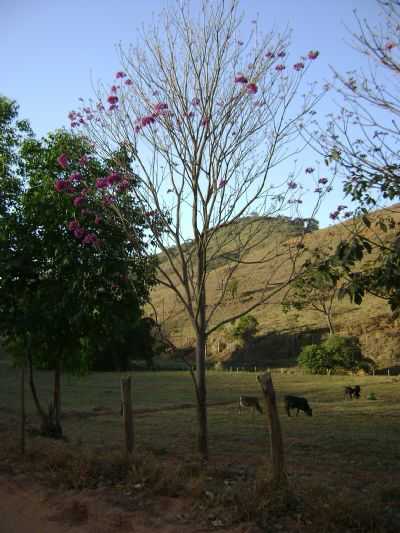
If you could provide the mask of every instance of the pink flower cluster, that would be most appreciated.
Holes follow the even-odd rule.
[[[347,209],[347,206],[345,205],[339,205],[334,212],[331,212],[329,216],[332,220],[337,220],[342,212]],[[348,218],[350,215],[351,217],[351,212],[347,212],[344,215]]]
[[[87,203],[88,195],[90,191],[89,187],[85,184],[85,180],[80,171],[75,170],[66,178],[56,178],[54,185],[56,192],[65,193],[71,195],[71,199],[73,206],[79,210],[80,215],[85,217],[86,221],[88,216],[94,216],[94,224],[97,225],[101,224],[102,218],[90,209],[86,207]],[[102,203],[105,207],[115,202],[115,196],[112,192],[121,193],[125,191],[129,188],[129,180],[125,178],[119,173],[115,171],[111,171],[107,176],[96,179],[92,192],[102,192]],[[101,243],[97,235],[93,232],[84,228],[76,218],[68,222],[68,230],[83,244],[98,247]],[[68,170],[68,167],[76,166],[70,160],[67,154],[63,153],[57,159],[59,166],[64,170]],[[79,158],[78,163],[81,168],[86,167],[90,160],[85,154]],[[88,172],[85,168],[82,172]]]

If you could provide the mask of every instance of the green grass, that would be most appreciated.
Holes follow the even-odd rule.
[[[309,516],[310,524],[294,531],[354,531],[372,531],[393,531],[397,530],[365,525],[371,520],[380,522],[384,513],[386,523],[399,502],[400,419],[399,382],[387,376],[315,376],[275,372],[273,378],[279,407],[290,487],[303,504],[299,504],[304,521]],[[241,496],[242,490],[254,491],[254,481],[270,469],[269,437],[266,416],[249,412],[238,413],[238,398],[240,394],[261,395],[255,373],[208,371],[209,429],[211,464],[232,476],[245,472],[245,486],[238,478],[239,508],[232,512],[232,520],[243,520],[245,516],[257,516],[257,507],[250,512],[252,497],[247,503]],[[135,413],[135,436],[137,449],[151,452],[162,461],[170,461],[187,469],[196,459],[196,414],[192,382],[189,373],[182,372],[141,372],[133,374],[133,397]],[[62,390],[63,408],[63,428],[68,440],[65,446],[73,453],[93,453],[95,457],[108,457],[112,453],[123,452],[124,446],[122,419],[119,415],[120,399],[119,383],[122,375],[117,373],[96,373],[84,378],[64,377]],[[6,449],[2,450],[2,432],[17,443],[18,421],[18,372],[2,363],[0,367],[0,457],[8,457]],[[56,472],[64,462],[67,469],[69,459],[58,459],[46,454],[54,443],[40,437],[28,436],[27,448],[36,457],[39,450],[45,460],[50,461],[49,472]],[[288,418],[283,409],[283,396],[288,393],[306,396],[313,409],[314,417],[308,417],[302,414]],[[50,399],[51,375],[46,372],[37,372],[37,380],[40,398]],[[192,498],[202,498],[208,477],[189,482]],[[362,391],[360,400],[344,400],[343,387],[360,384]],[[222,478],[223,493],[212,505],[230,508],[232,501]],[[67,477],[75,483],[86,469],[83,463],[74,461],[74,468]],[[32,427],[38,424],[28,390],[27,399],[28,425]],[[367,400],[367,395],[374,392],[376,401]],[[165,482],[173,490],[167,474]],[[150,468],[157,472],[158,468],[154,463]]]

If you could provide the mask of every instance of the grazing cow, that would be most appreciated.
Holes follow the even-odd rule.
[[[345,398],[352,399],[353,399],[354,396],[357,399],[361,398],[360,397],[361,388],[359,385],[355,385],[354,388],[350,386],[346,386],[344,390]]]
[[[307,400],[305,398],[287,395],[284,399],[285,405],[285,410],[290,418],[290,409],[297,409],[296,417],[298,415],[300,410],[304,411],[308,416],[312,416],[312,410],[309,405]]]
[[[263,412],[258,399],[257,397],[247,396],[240,396],[239,403],[239,413],[241,413],[241,409],[244,408],[252,408],[254,414],[254,409],[261,413]]]

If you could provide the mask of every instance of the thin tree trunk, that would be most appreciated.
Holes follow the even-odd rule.
[[[273,482],[276,487],[281,487],[287,484],[287,479],[285,467],[283,441],[279,417],[277,409],[276,397],[272,381],[271,374],[268,372],[257,377],[261,387],[265,400],[267,408],[267,414],[269,427],[273,477]]]
[[[205,368],[205,351],[206,337],[204,332],[198,332],[196,342],[196,386],[197,406],[198,428],[198,450],[203,460],[207,461],[209,456],[208,443],[207,403],[206,377]]]
[[[49,422],[48,417],[42,407],[39,400],[33,376],[33,367],[32,354],[30,348],[28,348],[28,352],[29,374],[29,382],[32,395],[38,414],[41,419],[42,423],[42,428],[47,427]]]
[[[55,364],[54,375],[53,405],[54,413],[54,423],[56,432],[61,436],[62,435],[61,418],[61,362],[58,356]]]
[[[331,316],[332,315],[328,314],[326,316],[328,324],[329,330],[330,335],[334,335],[335,334],[334,327],[332,321]]]
[[[20,381],[20,450],[22,455],[25,454],[25,425],[26,421],[25,398],[25,360],[21,368]]]
[[[121,388],[122,410],[124,425],[126,453],[128,460],[133,452],[134,444],[133,414],[132,408],[131,377],[126,378],[121,378]]]

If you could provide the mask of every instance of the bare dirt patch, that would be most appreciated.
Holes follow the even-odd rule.
[[[215,530],[188,523],[184,523],[186,515],[190,510],[191,502],[184,498],[171,498],[163,497],[154,502],[152,514],[145,510],[129,511],[117,505],[112,505],[106,495],[100,495],[93,491],[57,493],[52,493],[40,486],[31,483],[27,480],[15,479],[8,477],[0,477],[0,533],[62,533],[74,531],[85,533],[110,533],[115,531],[141,533],[190,533],[211,531]],[[250,526],[245,525],[232,529],[218,529],[226,533],[239,533],[247,531]],[[158,511],[154,512],[155,507]]]

